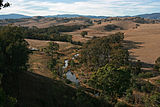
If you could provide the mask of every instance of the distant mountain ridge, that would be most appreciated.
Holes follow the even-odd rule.
[[[136,15],[139,17],[150,19],[160,19],[160,13],[151,13],[153,14],[148,14]]]
[[[47,16],[44,17],[59,17],[63,18],[64,17],[68,18],[77,17],[82,17],[95,18],[107,18],[109,16],[95,16],[89,15],[85,15],[71,14],[61,14],[63,15],[59,15]]]
[[[71,14],[63,14],[61,15],[55,15],[41,16],[34,16],[35,17],[54,17],[65,18],[80,17],[95,18],[100,18],[98,19],[107,18],[110,16],[99,16],[85,15]],[[0,15],[0,19],[14,19],[27,18],[31,18],[32,16],[28,16],[19,14],[7,14],[5,15]],[[133,16],[134,17],[140,17],[150,19],[160,19],[160,13],[154,13],[150,14],[144,14]],[[132,17],[130,16],[116,16],[119,17]]]
[[[5,15],[0,15],[0,19],[15,19],[26,18],[30,18],[32,16],[28,16],[19,14],[7,14]]]

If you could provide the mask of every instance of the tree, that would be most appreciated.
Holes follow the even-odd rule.
[[[126,65],[128,62],[128,57],[129,55],[128,50],[123,49],[122,43],[124,38],[124,34],[122,33],[118,33],[105,37],[92,39],[92,40],[87,42],[87,43],[83,45],[81,52],[81,62],[84,63],[86,64],[84,65],[94,70],[98,70],[99,67],[103,67],[104,66],[108,63],[113,63],[119,65],[117,66]]]
[[[57,55],[57,51],[59,50],[59,44],[58,44],[54,42],[49,42],[47,48],[46,46],[45,51],[47,54],[48,55],[53,57],[56,53]]]
[[[158,92],[155,93],[148,98],[145,104],[146,107],[159,107],[160,103],[160,93]]]
[[[155,62],[154,69],[158,71],[160,71],[160,58],[159,56]]]
[[[3,0],[0,0],[0,9],[7,7],[11,6],[10,5],[8,2],[4,3]]]
[[[129,88],[130,84],[131,75],[130,74],[130,69],[128,68],[123,67],[117,68],[115,66],[107,64],[107,65],[101,68],[96,72],[92,75],[91,80],[89,82],[91,85],[97,89],[103,90],[102,91],[102,93],[108,97],[110,101],[115,102],[117,98],[122,97],[127,89]]]
[[[87,31],[83,31],[82,30],[81,35],[84,39],[85,35],[88,35],[88,32]]]
[[[48,68],[53,72],[55,72],[57,62],[58,56],[59,44],[58,44],[54,42],[50,42],[47,44],[49,44],[45,49],[46,54],[49,56],[51,56],[51,58],[48,62]],[[56,71],[56,73],[57,73],[57,72]]]
[[[14,98],[7,95],[6,94],[3,89],[1,85],[1,80],[2,76],[0,73],[0,107],[14,107],[15,103],[16,105],[17,100]]]
[[[22,32],[20,31],[18,27],[13,27],[7,26],[0,30],[0,73],[1,73],[5,74],[3,73],[16,72],[26,70],[26,64],[28,60],[28,56],[30,52],[28,48],[28,44],[24,39],[22,36]]]
[[[2,88],[0,83],[0,106],[12,107],[16,103],[16,99],[12,97],[10,97],[4,93],[2,89],[3,88],[6,92],[6,87],[4,86],[8,85],[8,81],[12,80],[13,79],[17,81],[17,86],[15,87],[19,87],[18,74],[22,71],[26,71],[27,69],[27,64],[26,64],[28,60],[28,56],[30,52],[30,51],[28,48],[28,44],[24,39],[22,36],[22,32],[20,31],[18,27],[12,27],[8,26],[1,29],[0,30],[0,73],[4,74],[3,75],[2,82]]]

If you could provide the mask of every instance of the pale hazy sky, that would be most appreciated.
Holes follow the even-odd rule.
[[[135,15],[147,13],[159,13],[160,11],[160,0],[3,0],[10,2],[12,5],[10,7],[0,10],[0,14],[7,14],[14,13],[27,15],[34,16],[40,16],[62,14],[73,14],[90,15],[94,15],[99,16],[97,15],[106,16],[114,16]]]

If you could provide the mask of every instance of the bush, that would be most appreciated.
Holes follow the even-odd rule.
[[[109,31],[115,30],[118,29],[123,30],[123,28],[119,26],[113,24],[109,24],[109,25],[104,26],[104,30]]]
[[[115,105],[115,107],[128,107],[128,105],[123,102],[117,102]]]
[[[147,73],[143,72],[139,74],[138,77],[143,78],[150,78],[155,76],[153,72],[145,72]]]
[[[133,105],[134,101],[133,90],[131,88],[126,91],[125,101],[129,102],[127,103],[132,103]]]
[[[84,36],[89,34],[88,33],[87,31],[82,31],[81,34],[82,37],[86,37]]]
[[[148,107],[159,107],[160,105],[160,93],[156,92],[158,93],[155,93],[148,98],[147,99],[145,103],[145,106]]]
[[[150,83],[150,82],[139,80],[138,80],[133,84],[133,88],[141,92],[151,93],[152,91],[153,89],[154,91],[155,86]]]
[[[17,102],[18,101],[14,98],[6,95],[1,86],[1,80],[2,76],[0,73],[0,107],[14,107],[14,106]]]
[[[158,71],[160,71],[160,57],[156,59],[158,60],[155,61],[154,69]]]

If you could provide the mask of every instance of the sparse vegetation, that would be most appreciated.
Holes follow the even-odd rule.
[[[81,35],[83,38],[87,35],[88,35],[88,32],[87,31],[83,31],[82,30]]]

